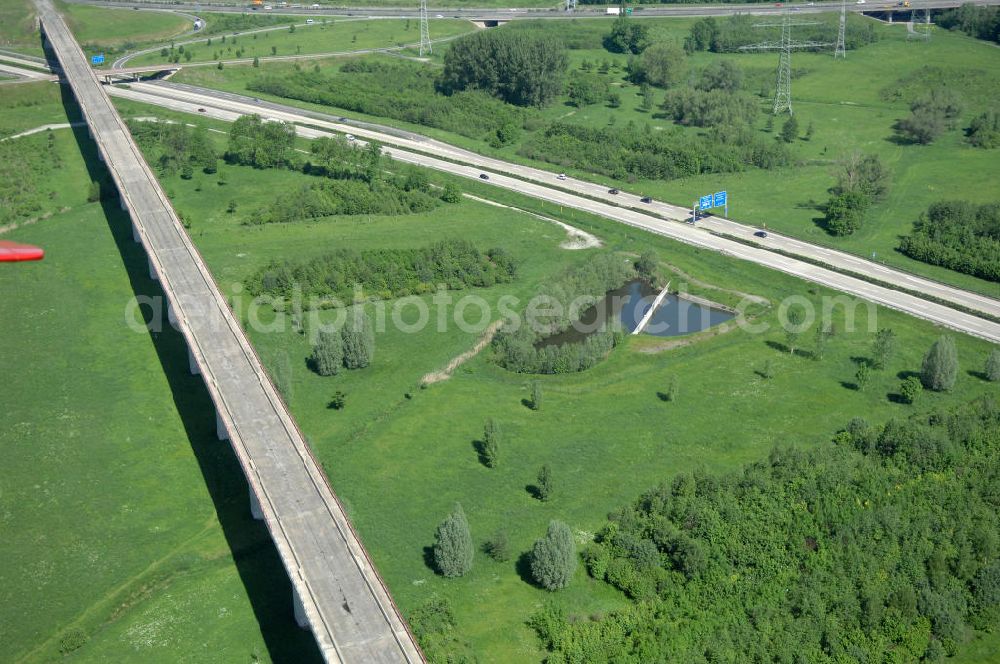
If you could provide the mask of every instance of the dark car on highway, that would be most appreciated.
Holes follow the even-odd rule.
[[[608,192],[610,194],[616,195],[620,193],[620,191],[616,188],[611,188],[613,189],[609,189]]]
[[[489,176],[487,174],[483,173],[482,172],[479,176],[479,178],[485,180],[489,180]]]
[[[754,236],[760,238],[764,238],[768,237],[768,235],[766,231],[761,230],[754,232]]]
[[[641,198],[641,202],[649,204],[653,202],[653,200],[650,196],[646,196]]]

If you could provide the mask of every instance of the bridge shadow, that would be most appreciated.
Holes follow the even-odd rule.
[[[120,209],[120,201],[107,169],[99,159],[96,146],[89,137],[86,126],[72,129],[85,161],[90,179],[101,183],[103,211],[127,272],[134,294],[163,302],[162,330],[149,332],[163,372],[168,381],[175,404],[212,501],[235,565],[248,596],[271,660],[275,662],[321,662],[322,658],[311,631],[298,628],[294,619],[291,583],[265,525],[251,518],[246,479],[230,444],[216,439],[215,406],[200,376],[190,375],[186,342],[181,334],[167,323],[165,297],[159,283],[150,279],[145,250],[132,239],[131,220],[127,212]],[[83,115],[68,85],[61,84],[62,103],[69,118]],[[256,661],[256,653],[247,653],[249,659]]]

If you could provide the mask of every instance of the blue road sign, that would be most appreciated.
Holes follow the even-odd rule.
[[[91,57],[91,64],[96,65],[103,64],[105,60],[104,54],[98,54],[100,55],[95,55]]]
[[[699,200],[699,208],[703,210],[710,209],[713,205],[713,197],[710,193],[710,195],[701,196]]]
[[[724,191],[714,193],[714,207],[721,207],[726,206],[727,202],[727,193],[728,192]]]

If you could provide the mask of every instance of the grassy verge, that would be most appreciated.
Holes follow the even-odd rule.
[[[114,48],[132,44],[164,41],[192,29],[192,22],[187,18],[170,12],[150,11],[140,11],[128,9],[113,9],[70,3],[61,3],[59,8],[78,41],[86,47],[96,48],[101,47]]]

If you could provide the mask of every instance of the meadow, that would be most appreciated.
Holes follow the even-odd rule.
[[[928,87],[943,86],[957,91],[965,102],[961,126],[996,102],[996,90],[1000,88],[1000,54],[994,46],[959,34],[937,29],[929,41],[907,40],[905,25],[878,25],[879,42],[848,52],[846,60],[834,60],[829,53],[796,53],[793,58],[793,103],[801,137],[791,145],[793,164],[784,168],[697,176],[666,181],[637,179],[624,182],[574,169],[572,164],[534,164],[686,206],[705,191],[729,190],[731,218],[868,257],[911,272],[996,297],[1000,292],[997,284],[911,259],[896,251],[897,243],[931,202],[950,197],[985,203],[997,197],[991,176],[1000,163],[996,151],[972,148],[959,130],[951,130],[929,146],[904,144],[897,140],[892,125],[908,114],[908,103]],[[649,124],[653,131],[667,131],[675,126],[658,112],[665,92],[656,89],[653,112],[642,111],[639,88],[625,79],[626,56],[605,51],[600,42],[612,24],[606,19],[581,19],[564,21],[515,22],[501,29],[520,30],[564,39],[569,46],[570,71],[590,62],[622,99],[618,108],[602,103],[577,108],[564,97],[540,111],[516,142],[501,148],[490,147],[487,142],[436,129],[326,107],[327,111],[403,127],[514,162],[529,163],[518,151],[554,121],[599,127]],[[891,170],[892,182],[888,197],[869,211],[861,230],[846,238],[831,237],[822,226],[823,206],[835,181],[836,162],[852,150],[878,154]],[[690,77],[715,60],[730,60],[743,69],[749,92],[762,95],[755,127],[762,135],[777,138],[784,116],[767,129],[777,56],[773,54],[721,54],[697,52],[686,58]],[[221,71],[184,71],[176,80],[242,92],[261,72],[236,67]],[[683,41],[695,19],[645,19],[654,41]],[[335,74],[342,61],[334,60],[319,62],[321,72]],[[267,73],[282,73],[286,65],[269,62]],[[445,48],[437,49],[429,67],[438,67]],[[324,107],[282,98],[285,103],[319,109]],[[683,128],[685,132],[697,137],[703,129]],[[814,132],[807,141],[804,136],[811,125]],[[279,100],[262,92],[253,94]]]
[[[298,629],[292,619],[290,587],[265,528],[250,518],[245,479],[229,447],[215,440],[213,407],[199,379],[187,375],[184,343],[172,329],[156,334],[134,332],[125,325],[126,305],[137,295],[162,295],[147,276],[146,257],[131,240],[129,221],[114,199],[106,205],[87,201],[89,181],[103,177],[85,129],[51,132],[62,165],[36,184],[45,201],[40,212],[0,238],[39,245],[47,251],[40,263],[3,265],[0,276],[4,315],[0,319],[0,338],[6,369],[0,391],[4,422],[0,437],[6,460],[0,475],[0,520],[6,534],[0,546],[0,636],[7,661],[46,662],[64,657],[81,662],[130,661],[318,661],[311,635]],[[67,121],[60,100],[45,97],[52,83],[18,85],[18,93],[33,89],[46,91],[32,108],[38,121]],[[44,154],[49,139],[45,133],[16,140],[27,155]],[[0,109],[0,126],[26,128],[27,118],[8,118],[9,108]]]
[[[292,17],[289,22],[295,24],[294,31],[290,28],[237,35],[217,35],[180,47],[173,55],[180,55],[180,64],[210,62],[240,58],[305,55],[398,47],[420,43],[419,21],[406,19],[367,20],[359,19],[316,19],[316,23],[304,26],[301,17]],[[444,19],[432,21],[434,39],[472,32],[476,28],[469,21]],[[129,64],[135,66],[166,61],[171,55],[168,48],[168,57],[160,51],[146,54],[130,60]]]
[[[811,335],[807,334],[804,354],[789,355],[772,306],[756,320],[772,327],[761,335],[736,330],[668,351],[657,338],[633,337],[599,366],[582,374],[540,377],[545,403],[539,412],[525,407],[533,377],[508,373],[491,362],[488,349],[459,367],[450,379],[420,388],[421,379],[473,345],[479,335],[448,325],[438,333],[433,306],[429,326],[406,334],[391,323],[393,302],[387,302],[385,331],[377,334],[373,366],[322,378],[307,368],[309,324],[301,335],[284,314],[259,313],[273,331],[250,331],[252,339],[320,459],[398,602],[408,616],[432,597],[447,597],[457,615],[459,641],[491,661],[538,660],[544,656],[525,621],[545,602],[554,601],[573,615],[599,614],[626,605],[625,597],[579,572],[568,589],[551,594],[527,582],[522,555],[553,517],[568,522],[582,544],[602,523],[607,512],[683,470],[726,471],[763,456],[775,445],[822,446],[854,415],[878,421],[966,401],[995,389],[976,375],[991,345],[957,334],[963,372],[953,393],[925,395],[916,407],[903,405],[894,397],[902,376],[918,369],[924,351],[943,330],[927,323],[878,307],[871,329],[891,327],[899,338],[899,353],[867,390],[854,389],[857,364],[869,355],[872,336],[864,308],[858,310],[857,329],[849,330],[840,308],[833,319],[838,331],[822,360],[810,359]],[[444,207],[429,215],[340,217],[255,227],[244,226],[242,212],[269,199],[269,191],[294,186],[303,174],[225,166],[224,186],[212,176],[163,180],[178,208],[193,219],[191,234],[222,285],[246,312],[241,282],[269,260],[308,258],[340,246],[364,249],[424,246],[435,238],[460,236],[481,247],[504,246],[519,263],[519,277],[510,285],[472,291],[493,305],[503,293],[525,298],[558,271],[599,251],[616,251],[624,260],[652,247],[660,254],[662,270],[677,280],[697,279],[700,294],[730,303],[746,292],[776,303],[793,294],[815,301],[835,294],[786,276],[693,249],[600,219],[463,182],[466,191],[558,218],[600,236],[605,248],[574,251],[559,248],[565,233],[538,218],[472,201]],[[498,529],[508,530],[514,558],[499,564],[480,553],[470,574],[454,581],[438,577],[425,559],[436,525],[456,501],[465,507],[477,547]],[[489,416],[500,422],[505,435],[498,468],[481,465],[474,447]],[[551,464],[557,483],[555,499],[541,503],[528,490],[542,464]],[[667,404],[658,396],[673,379],[679,381],[679,399]],[[340,411],[327,407],[335,391],[345,393],[346,405]],[[415,308],[404,308],[401,320],[415,324]],[[378,304],[363,305],[377,321]],[[241,202],[235,212],[227,212],[228,199]],[[319,319],[331,320],[336,312],[322,311]],[[774,377],[762,377],[769,363]]]

